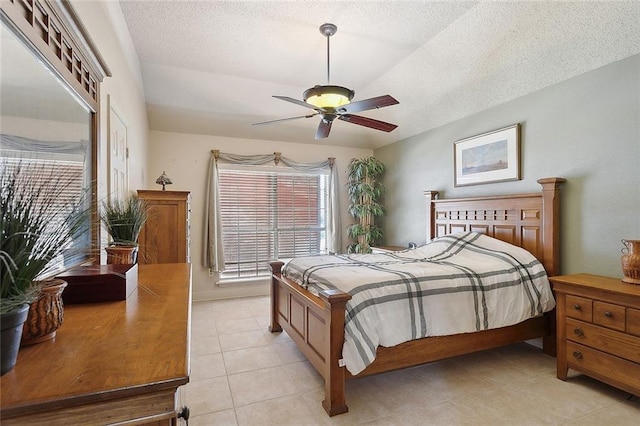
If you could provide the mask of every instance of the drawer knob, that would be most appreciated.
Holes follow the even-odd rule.
[[[584,334],[582,330],[583,329],[577,328],[575,329],[574,330],[574,334],[578,336],[583,336]]]
[[[613,317],[613,316],[612,312],[608,311],[607,310],[604,314],[605,316],[609,318]]]
[[[573,355],[576,359],[582,359],[583,357],[581,352],[579,351],[575,351],[574,350]]]
[[[574,306],[573,306],[575,310],[580,310],[581,308],[582,307],[578,304],[574,304]]]

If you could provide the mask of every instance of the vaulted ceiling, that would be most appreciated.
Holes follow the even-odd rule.
[[[388,144],[522,96],[640,52],[640,2],[478,1],[467,2],[399,1],[145,1],[120,0],[120,4],[141,63],[150,127],[156,130],[294,142],[374,148]],[[390,134],[337,120],[328,139],[313,140],[319,116],[254,127],[252,123],[308,114],[312,110],[271,97],[276,94],[302,100],[302,92],[314,85],[327,83],[326,39],[317,28],[326,21],[336,24],[339,30],[331,39],[331,83],[355,89],[354,101],[390,93],[400,104],[359,114],[399,125]]]

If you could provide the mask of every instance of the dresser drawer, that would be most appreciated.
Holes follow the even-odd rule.
[[[593,317],[592,319],[593,323],[624,332],[626,323],[625,316],[625,307],[613,304],[597,301],[593,301]]]
[[[627,333],[637,336],[640,336],[640,310],[636,309],[628,308],[626,313]]]
[[[566,295],[566,315],[569,317],[579,319],[590,322],[592,321],[592,300],[587,298],[580,297],[571,295]]]
[[[640,395],[640,364],[635,363],[567,340],[566,345],[568,366],[592,376],[597,379],[604,381],[612,385],[626,390],[636,395]]]
[[[624,358],[640,364],[640,337],[633,336],[605,328],[584,322],[572,319],[567,319],[565,326],[567,339],[619,357]]]

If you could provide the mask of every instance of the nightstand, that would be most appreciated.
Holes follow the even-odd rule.
[[[570,368],[636,395],[640,395],[640,285],[628,284],[618,279],[588,274],[575,274],[549,278],[556,296],[557,340],[557,377],[565,381]]]

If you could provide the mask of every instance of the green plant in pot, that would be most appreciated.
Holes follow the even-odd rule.
[[[371,253],[371,246],[381,242],[383,232],[374,224],[374,218],[384,215],[384,209],[379,201],[384,189],[381,179],[385,169],[384,165],[373,157],[358,159],[352,159],[347,167],[348,181],[348,192],[350,203],[348,210],[351,216],[358,219],[358,223],[350,225],[348,229],[348,236],[354,240],[348,247],[348,253]]]
[[[132,264],[136,262],[136,257],[138,246],[138,238],[148,217],[149,211],[148,207],[145,201],[135,196],[131,196],[123,199],[113,199],[108,202],[103,202],[100,216],[102,222],[111,238],[111,242],[106,249],[107,253],[107,263],[112,264]]]
[[[32,318],[34,306],[40,302],[45,291],[53,284],[65,287],[66,283],[50,279],[64,270],[67,260],[83,258],[79,252],[88,252],[88,248],[77,242],[89,240],[90,216],[85,198],[72,186],[77,180],[76,171],[58,171],[51,167],[45,167],[34,162],[9,160],[2,157],[0,164],[2,171],[0,175],[0,314],[2,318],[2,375],[14,367],[25,323],[37,322],[44,323],[48,318]],[[59,309],[56,313],[56,328],[62,324],[62,303],[60,298]]]

